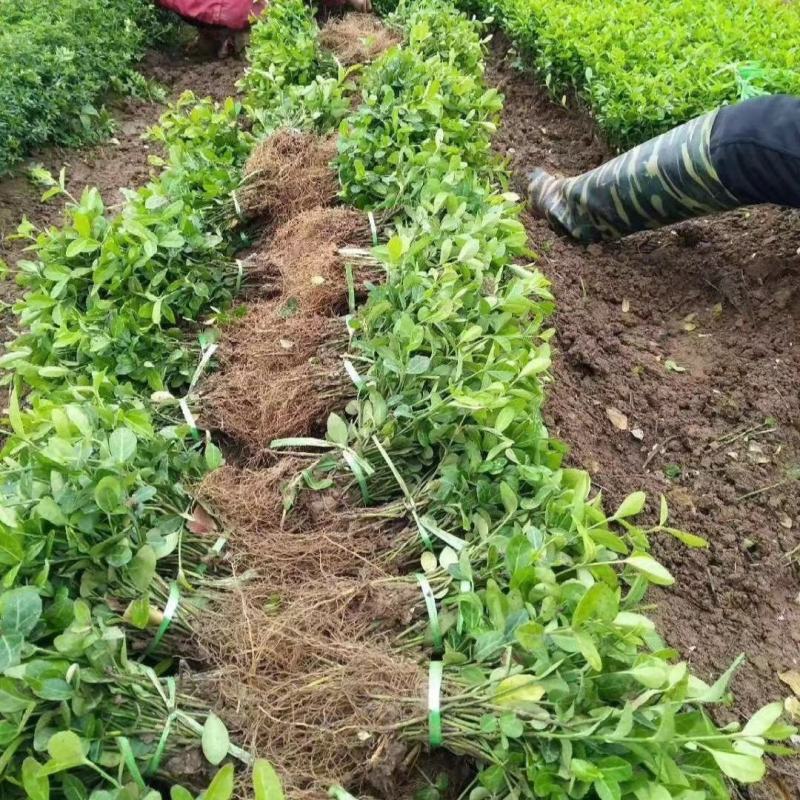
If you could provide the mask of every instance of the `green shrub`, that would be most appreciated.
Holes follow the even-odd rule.
[[[780,0],[625,0],[613,3],[585,0],[483,0],[482,12],[494,14],[553,90],[560,93],[574,87],[587,104],[611,143],[621,147],[631,146],[712,109],[758,93],[800,93],[800,20],[795,7]]]
[[[142,55],[150,37],[158,31],[157,13],[151,3],[141,0],[5,0],[0,6],[0,62],[3,66],[0,76],[0,173],[36,148],[46,144],[73,145],[97,140],[108,133],[111,121],[95,106],[110,89],[123,87],[135,60]]]

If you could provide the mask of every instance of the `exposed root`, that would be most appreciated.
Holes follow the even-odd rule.
[[[253,469],[241,468],[227,464],[206,475],[194,491],[196,497],[211,508],[220,519],[228,532],[235,537],[234,546],[239,553],[244,545],[243,554],[249,557],[255,552],[253,543],[267,531],[277,531],[284,527],[283,512],[291,503],[290,483],[303,471],[304,463],[300,458],[284,457],[268,468]],[[295,513],[287,519],[294,526],[302,526],[307,522],[304,515]]]
[[[312,640],[304,641],[303,635],[287,631],[284,644],[299,656],[288,669],[257,674],[234,669],[202,677],[194,690],[212,700],[233,731],[259,756],[269,759],[285,780],[288,797],[297,800],[324,797],[328,786],[335,781],[358,793],[376,788],[386,797],[394,797],[396,773],[408,765],[409,748],[392,732],[395,726],[424,712],[425,672],[412,660],[406,659],[379,645],[352,642],[346,630],[339,639],[328,642],[328,654],[320,654]],[[297,644],[298,640],[307,645],[305,652]]]
[[[241,216],[247,220],[281,224],[304,210],[331,203],[339,192],[338,179],[330,164],[336,153],[335,137],[321,138],[313,134],[289,130],[280,130],[256,146],[245,166],[242,186],[236,192],[235,199]]]
[[[343,408],[354,395],[354,387],[344,371],[340,360],[333,356],[306,362],[288,369],[265,374],[249,363],[239,364],[210,377],[204,396],[203,424],[207,427],[230,437],[242,445],[256,459],[262,457],[273,439],[311,434],[322,424],[331,412]]]
[[[207,607],[195,626],[195,640],[204,662],[224,667],[234,664],[250,675],[298,670],[311,656],[324,660],[337,659],[341,646],[340,637],[345,634],[350,645],[396,641],[405,628],[424,616],[424,600],[418,586],[412,580],[383,576],[378,578],[376,569],[361,561],[366,577],[350,578],[333,576],[322,561],[318,563],[305,581],[290,581],[269,564],[264,564],[266,574],[244,582],[226,597]],[[269,574],[277,575],[274,584]]]
[[[321,45],[331,51],[344,66],[370,62],[387,50],[401,41],[400,36],[383,25],[374,15],[358,13],[349,13],[342,18],[332,20],[321,29],[320,38]]]
[[[337,355],[346,345],[344,326],[332,319],[321,317],[282,317],[279,303],[266,303],[255,307],[247,317],[225,329],[220,350],[221,370],[209,377],[204,386],[202,419],[205,426],[232,438],[254,457],[261,457],[273,438],[310,434],[333,410],[342,408],[353,396],[355,390]]]
[[[346,330],[343,321],[323,316],[288,314],[286,308],[278,299],[255,304],[247,307],[247,313],[222,329],[219,344],[218,355],[221,371],[240,368],[244,365],[255,372],[262,373],[267,376],[272,372],[291,368],[309,360],[323,348],[335,351],[346,344]]]
[[[371,242],[370,226],[364,214],[351,209],[318,207],[302,213],[279,228],[276,232],[265,258],[280,275],[284,298],[297,300],[301,312],[323,314],[339,313],[346,310],[348,290],[345,263],[353,265],[354,291],[363,296],[365,285],[381,278],[373,266],[366,266],[356,258],[349,258],[340,251],[344,246],[363,247]]]

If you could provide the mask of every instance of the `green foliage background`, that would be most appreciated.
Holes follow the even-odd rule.
[[[109,90],[124,90],[132,75],[131,68],[149,44],[160,38],[168,25],[152,3],[145,0],[3,0],[0,7],[0,173],[43,144],[74,145],[96,140],[108,133],[109,121],[95,106]]]
[[[494,15],[554,92],[561,93],[572,88],[585,100],[611,144],[627,148],[718,106],[763,93],[800,93],[800,17],[794,4],[778,0],[595,0],[469,0],[461,6],[473,12]]]

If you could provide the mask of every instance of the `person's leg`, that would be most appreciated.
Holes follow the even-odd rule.
[[[594,170],[572,178],[557,178],[539,170],[532,172],[529,187],[529,202],[532,208],[546,218],[553,227],[563,230],[574,238],[586,242],[618,238],[640,230],[655,228],[685,219],[735,207],[740,203],[720,181],[709,154],[711,132],[717,112],[712,112],[646,142]]]
[[[784,206],[800,207],[800,97],[784,95],[759,97],[750,101],[722,108],[719,112],[712,131],[710,143],[711,158],[723,183],[744,204],[771,203]]]

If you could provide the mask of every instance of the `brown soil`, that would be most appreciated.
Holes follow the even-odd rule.
[[[345,66],[368,63],[396,44],[401,41],[401,37],[386,27],[373,14],[349,13],[341,18],[334,18],[321,29],[320,40],[322,46],[330,50],[337,59]]]
[[[151,170],[147,160],[153,146],[141,140],[141,135],[157,121],[164,108],[161,104],[128,99],[120,102],[113,108],[117,126],[113,140],[98,146],[76,150],[53,148],[35,154],[11,175],[0,179],[0,257],[13,266],[25,244],[7,240],[24,216],[40,228],[60,223],[63,216],[63,200],[56,198],[47,203],[40,203],[42,190],[27,179],[26,164],[41,163],[56,176],[62,168],[66,168],[67,188],[73,196],[79,196],[85,186],[96,186],[108,205],[119,203],[122,197],[119,191],[120,187],[136,187],[146,182]],[[235,83],[243,69],[243,63],[236,59],[219,60],[209,56],[154,52],[145,59],[140,69],[143,74],[167,87],[170,99],[177,98],[183,91],[192,90],[200,97],[207,96],[222,99],[235,93]],[[12,303],[20,291],[12,279],[0,281],[0,342],[13,337],[11,313],[2,313],[3,303]]]
[[[789,693],[776,675],[800,663],[800,579],[788,556],[800,541],[800,402],[800,214],[764,206],[686,223],[662,231],[639,234],[621,242],[584,247],[553,234],[542,220],[526,219],[533,247],[541,254],[540,266],[553,282],[558,307],[555,379],[547,409],[552,432],[571,445],[571,462],[589,469],[611,508],[632,490],[646,489],[654,511],[660,492],[667,496],[674,525],[706,536],[710,545],[706,551],[690,550],[670,538],[656,540],[654,550],[676,577],[676,586],[655,596],[661,632],[705,679],[721,673],[740,652],[748,655],[734,682],[735,713],[743,715]],[[496,41],[489,77],[506,95],[506,108],[496,147],[510,158],[518,191],[524,192],[524,175],[536,166],[575,175],[611,157],[585,114],[556,105],[530,75],[519,73],[503,60],[505,43]],[[800,786],[800,764],[785,759],[774,770],[774,777],[793,798]],[[627,416],[627,430],[618,430],[609,419],[609,407]],[[764,788],[749,791],[752,798],[770,796]]]

